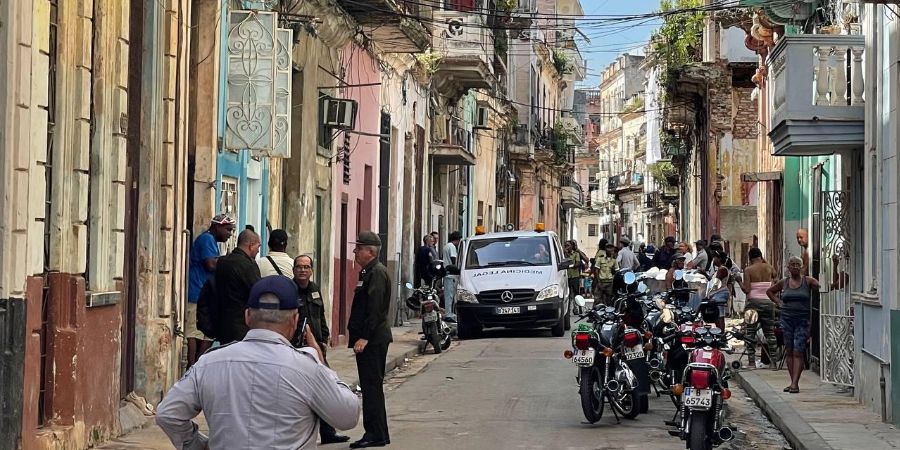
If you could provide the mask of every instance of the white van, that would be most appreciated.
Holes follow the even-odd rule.
[[[463,241],[457,267],[447,268],[450,273],[459,274],[459,281],[455,298],[459,336],[464,339],[478,336],[485,327],[529,328],[551,327],[553,336],[560,337],[570,328],[570,305],[566,270],[571,264],[565,257],[558,237],[554,232],[534,231],[514,231],[475,235]],[[542,230],[542,224],[538,224],[537,230]]]

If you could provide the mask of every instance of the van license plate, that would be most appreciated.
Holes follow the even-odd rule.
[[[496,311],[497,315],[514,314],[518,314],[522,311],[520,307],[498,307]]]

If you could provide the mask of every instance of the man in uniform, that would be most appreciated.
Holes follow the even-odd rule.
[[[216,216],[212,219],[208,230],[200,234],[194,241],[190,250],[188,302],[185,317],[185,334],[188,339],[188,355],[187,368],[193,365],[201,355],[211,347],[213,341],[197,329],[197,306],[203,286],[215,272],[220,253],[218,243],[229,241],[235,229],[235,221],[229,216],[222,214]]]
[[[349,347],[355,351],[363,402],[363,421],[365,433],[361,439],[351,444],[350,448],[380,447],[390,444],[383,387],[386,358],[389,343],[393,341],[388,319],[391,296],[391,281],[386,267],[378,261],[382,243],[378,235],[370,231],[364,231],[359,234],[354,247],[355,262],[362,268],[354,295],[350,316],[348,321]]]
[[[301,255],[294,259],[293,268],[294,282],[297,288],[299,303],[299,323],[304,323],[304,318],[321,351],[323,363],[327,366],[327,349],[330,333],[327,323],[323,298],[319,286],[311,280],[313,273],[313,259],[308,255]],[[349,441],[349,436],[336,435],[336,429],[321,419],[320,424],[321,444],[341,443]],[[292,340],[295,346],[302,346],[305,333],[299,327]]]
[[[245,449],[316,449],[317,428],[321,419],[341,429],[351,429],[357,425],[359,413],[359,401],[356,394],[322,363],[319,348],[309,328],[305,330],[310,347],[295,349],[289,341],[298,326],[298,297],[294,283],[288,277],[272,276],[261,279],[252,287],[244,318],[250,330],[242,341],[219,347],[208,352],[172,387],[158,407],[156,422],[178,450],[238,448]],[[209,438],[198,431],[198,425],[191,420],[202,410],[209,425]]]
[[[260,238],[254,231],[247,229],[239,234],[236,248],[229,254],[218,259],[215,277],[216,289],[219,303],[213,310],[217,338],[220,343],[226,343],[242,340],[248,330],[244,318],[244,314],[251,288],[260,278],[260,272],[255,260],[260,248]]]

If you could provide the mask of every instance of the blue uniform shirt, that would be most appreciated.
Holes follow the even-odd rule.
[[[208,230],[196,237],[190,251],[189,280],[188,301],[191,303],[197,303],[200,295],[201,289],[213,272],[207,271],[205,264],[205,260],[212,258],[217,258],[220,254],[216,239]]]

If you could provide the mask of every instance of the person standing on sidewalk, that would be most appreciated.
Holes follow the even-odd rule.
[[[355,292],[348,322],[349,346],[355,351],[363,402],[363,421],[365,433],[361,439],[351,444],[350,448],[380,447],[390,444],[383,386],[388,345],[392,342],[392,334],[387,320],[391,299],[391,282],[387,269],[378,260],[382,244],[378,235],[370,231],[362,231],[358,237],[354,247],[355,262],[362,268]]]
[[[415,276],[414,287],[419,288],[423,283],[430,286],[432,277],[429,270],[430,264],[434,259],[436,252],[433,252],[433,235],[429,234],[424,236],[422,240],[423,244],[417,251],[414,260],[414,270]]]
[[[777,314],[776,304],[768,297],[767,292],[777,278],[776,270],[769,264],[763,261],[761,250],[757,247],[749,250],[750,265],[745,269],[741,289],[747,293],[747,302],[745,306],[745,311],[750,310],[756,311],[758,319],[755,323],[746,325],[745,345],[748,357],[748,363],[749,367],[763,368],[767,367],[763,363],[755,359],[758,329],[761,325],[766,342],[765,347],[770,363],[774,368],[778,360],[776,347],[777,343],[774,331]]]
[[[455,317],[453,310],[458,277],[454,275],[447,275],[443,280],[443,287],[445,308],[446,312],[445,316],[449,318]],[[448,237],[449,241],[445,246],[443,250],[443,261],[446,266],[458,264],[457,258],[462,236],[459,230],[451,233]]]
[[[197,306],[203,286],[215,272],[220,253],[218,243],[225,242],[232,237],[236,225],[234,219],[226,215],[218,215],[213,218],[207,231],[200,234],[194,241],[190,250],[188,302],[185,314],[185,335],[188,340],[188,355],[187,368],[191,367],[203,353],[207,351],[212,345],[212,340],[197,329]]]
[[[294,260],[285,252],[288,244],[288,235],[286,231],[282,229],[276,229],[271,232],[268,242],[269,251],[266,257],[262,258],[257,261],[261,277],[265,277],[275,275],[279,275],[291,278],[294,264]]]
[[[819,283],[815,278],[803,275],[802,271],[804,262],[801,257],[794,256],[790,258],[788,265],[790,277],[779,281],[770,287],[767,291],[767,295],[773,302],[778,303],[778,295],[781,295],[781,325],[783,332],[787,365],[791,383],[783,392],[799,393],[798,383],[805,364],[804,356],[809,335],[810,318],[810,305],[812,297],[812,289],[819,289]]]
[[[310,347],[294,348],[289,341],[298,326],[298,298],[295,284],[285,276],[270,276],[262,279],[252,287],[244,316],[250,330],[242,341],[218,347],[207,352],[168,392],[158,407],[156,422],[178,450],[196,450],[236,448],[247,449],[316,449],[317,428],[321,419],[341,429],[353,429],[358,422],[360,406],[356,394],[330,369],[321,363],[322,355],[309,327],[304,330]],[[203,411],[209,426],[209,437],[203,435],[192,419]]]
[[[298,323],[306,323],[321,352],[322,363],[328,366],[327,357],[327,350],[330,334],[325,313],[324,300],[318,285],[312,281],[313,271],[313,261],[310,255],[301,255],[294,260],[293,269],[293,280],[297,288],[299,317]],[[319,429],[322,445],[349,441],[350,437],[336,434],[336,429],[321,418]],[[308,336],[298,328],[290,342],[299,348],[304,345],[303,339]]]
[[[219,259],[215,276],[216,290],[219,303],[213,310],[213,315],[218,341],[223,344],[242,340],[249,329],[244,318],[244,314],[251,289],[260,278],[260,271],[254,259],[259,252],[260,244],[260,237],[253,230],[244,230],[239,234],[236,248],[229,254]]]

